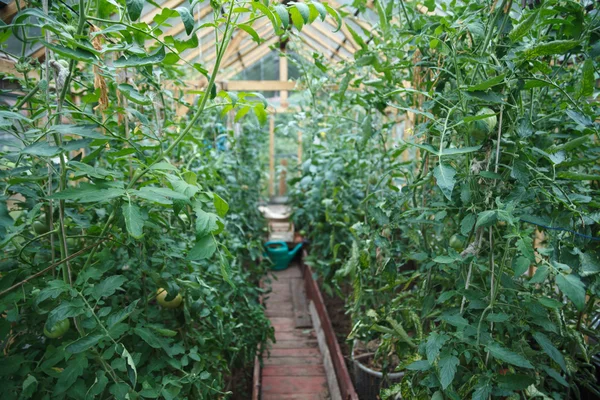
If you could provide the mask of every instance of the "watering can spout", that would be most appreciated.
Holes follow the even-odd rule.
[[[302,242],[297,245],[296,245],[294,249],[292,249],[289,253],[290,257],[290,261],[302,247],[303,245],[303,243]]]

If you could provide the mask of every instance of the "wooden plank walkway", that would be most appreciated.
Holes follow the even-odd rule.
[[[264,354],[262,374],[261,400],[330,400],[325,370],[323,366],[323,358],[319,350],[316,334],[308,315],[306,296],[304,290],[302,275],[298,265],[292,264],[287,270],[271,272],[277,278],[272,280],[272,292],[265,298],[266,313],[275,329],[276,343],[272,344],[269,354]]]

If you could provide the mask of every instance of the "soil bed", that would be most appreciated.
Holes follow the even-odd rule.
[[[351,349],[351,343],[346,340],[351,331],[352,325],[350,315],[346,314],[344,299],[336,295],[330,296],[322,287],[320,279],[318,282],[324,301],[329,316],[348,369],[350,371],[352,370]],[[346,285],[341,288],[344,297],[349,296],[351,292],[351,287]]]

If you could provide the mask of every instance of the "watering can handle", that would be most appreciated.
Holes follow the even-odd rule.
[[[284,241],[280,240],[276,240],[274,241],[269,241],[265,243],[265,247],[268,246],[275,245],[279,245],[282,247],[286,247],[287,249],[287,243]]]

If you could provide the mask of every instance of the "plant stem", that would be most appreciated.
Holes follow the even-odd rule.
[[[233,0],[229,11],[226,24],[226,33],[223,41],[217,51],[218,51],[213,72],[210,77],[209,82],[199,104],[197,111],[189,122],[186,127],[168,147],[163,153],[169,154],[183,139],[190,131],[202,115],[206,107],[207,102],[215,82],[224,53],[231,39],[233,29],[231,26],[231,18],[233,13],[234,3]],[[160,161],[161,157],[157,157],[145,168],[141,172],[135,173],[126,188],[131,189],[140,178],[148,172],[153,165]],[[113,210],[103,228],[100,235],[101,237],[105,236],[115,218],[121,201],[115,201]],[[83,267],[84,271],[90,265],[98,247],[94,245]]]

